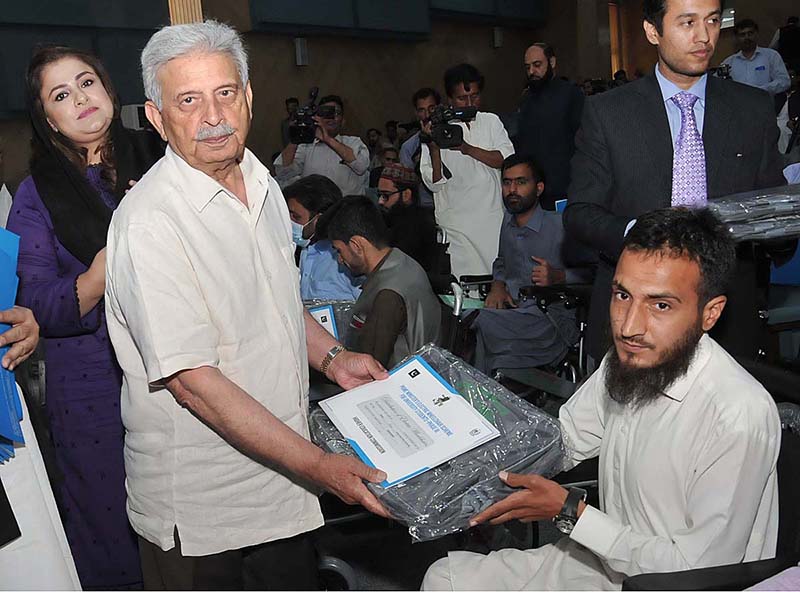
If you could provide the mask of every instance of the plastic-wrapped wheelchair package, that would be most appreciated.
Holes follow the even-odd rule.
[[[344,343],[352,317],[355,301],[335,300],[324,300],[314,299],[304,301],[304,307],[310,311],[328,306],[332,308],[337,330],[337,338]]]
[[[786,239],[800,236],[800,184],[752,191],[709,200],[709,208],[716,213],[727,226],[733,238],[738,241],[752,240]]]
[[[422,358],[463,397],[500,431],[500,436],[458,457],[399,484],[387,488],[374,484],[367,485],[397,520],[407,525],[412,538],[420,541],[429,540],[469,528],[469,519],[493,503],[504,498],[513,491],[499,479],[498,472],[502,470],[520,473],[534,473],[549,477],[563,470],[565,455],[558,421],[520,398],[445,350],[430,344],[415,353]],[[356,456],[354,451],[321,409],[312,410],[310,423],[313,441],[328,451]]]

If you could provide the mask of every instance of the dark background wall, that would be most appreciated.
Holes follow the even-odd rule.
[[[547,41],[557,49],[558,73],[574,80],[610,76],[610,50],[607,0],[293,0],[203,0],[204,16],[231,23],[242,31],[250,53],[251,77],[255,98],[254,120],[249,140],[250,147],[265,162],[280,148],[279,125],[285,114],[283,100],[288,96],[305,97],[310,86],[318,85],[322,93],[339,93],[346,99],[347,133],[362,135],[369,126],[382,128],[386,119],[410,120],[413,116],[409,97],[420,86],[442,87],[442,72],[449,66],[465,60],[480,68],[486,76],[485,108],[501,113],[514,111],[524,80],[522,62],[525,48],[534,41]],[[4,0],[0,18],[0,76],[4,89],[0,96],[0,147],[4,152],[5,166],[0,175],[13,189],[27,174],[30,131],[21,103],[23,76],[32,45],[45,41],[69,42],[96,51],[112,70],[113,79],[125,103],[143,100],[137,55],[153,31],[170,20],[166,0]],[[657,56],[641,30],[641,0],[619,0],[623,64],[628,71],[651,69]],[[774,31],[795,8],[786,0],[736,0],[737,17],[753,17],[761,24],[761,44],[768,43]],[[309,66],[296,66],[293,38],[301,36],[307,40]],[[715,58],[715,64],[734,51],[732,31],[724,31]],[[500,28],[502,44],[495,48],[495,26]]]

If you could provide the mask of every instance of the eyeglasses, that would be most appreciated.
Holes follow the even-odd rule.
[[[379,202],[381,200],[387,200],[392,196],[396,194],[402,193],[403,190],[395,190],[397,191],[388,192],[384,192],[378,191],[377,193]]]

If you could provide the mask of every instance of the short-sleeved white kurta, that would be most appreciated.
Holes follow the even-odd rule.
[[[213,180],[167,148],[166,154],[131,190],[113,216],[107,244],[106,310],[109,332],[125,377],[122,392],[122,418],[126,429],[125,452],[129,518],[137,533],[166,550],[174,546],[173,529],[178,526],[183,555],[205,555],[288,537],[319,527],[323,522],[316,497],[288,476],[265,466],[239,452],[175,400],[159,382],[179,371],[204,366],[215,367],[295,431],[308,438],[307,409],[308,374],[304,324],[288,211],[280,189],[263,165],[247,150],[240,166],[246,183],[248,207]]]

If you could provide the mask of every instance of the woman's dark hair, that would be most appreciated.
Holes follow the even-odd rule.
[[[476,67],[470,64],[463,63],[452,67],[447,70],[444,75],[444,84],[445,90],[448,96],[452,97],[452,93],[458,84],[463,84],[465,88],[473,83],[477,83],[479,90],[482,91],[484,86],[484,77]]]
[[[89,156],[86,149],[77,146],[68,138],[59,132],[55,132],[48,123],[41,99],[42,83],[42,74],[45,67],[62,59],[71,57],[80,60],[92,68],[112,101],[114,111],[113,118],[118,120],[120,113],[120,103],[106,68],[96,56],[84,50],[58,45],[47,45],[36,47],[29,63],[26,75],[26,89],[28,97],[30,115],[34,123],[79,171],[85,172]],[[113,185],[116,181],[116,167],[113,144],[109,128],[106,140],[100,148],[101,163],[103,168],[103,177]],[[48,149],[34,135],[33,148],[35,158],[39,151]]]
[[[306,209],[310,212],[312,216],[323,213],[342,198],[342,193],[336,184],[324,175],[314,174],[302,178],[283,189],[285,199],[295,199]]]
[[[700,271],[700,283],[698,287],[699,302],[702,307],[711,299],[726,293],[732,280],[736,262],[735,248],[734,243],[727,230],[714,213],[707,209],[671,208],[653,211],[639,217],[625,238],[623,249],[648,253],[661,253],[673,257],[686,257],[698,264]]]

